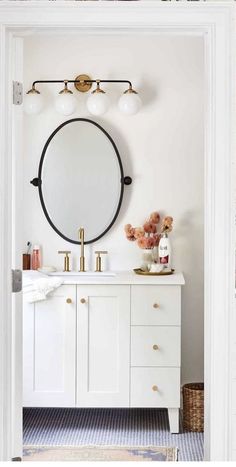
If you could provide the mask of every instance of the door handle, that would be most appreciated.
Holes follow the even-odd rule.
[[[22,289],[22,271],[18,269],[14,270],[12,270],[12,291],[13,293],[17,293],[21,291]]]

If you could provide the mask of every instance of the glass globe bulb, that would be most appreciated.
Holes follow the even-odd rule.
[[[63,115],[68,116],[74,113],[76,109],[77,105],[77,101],[73,94],[68,92],[63,93],[59,94],[55,101],[55,108],[57,112]]]
[[[110,104],[109,100],[107,96],[104,92],[96,92],[96,91],[90,95],[87,101],[87,108],[89,112],[93,115],[97,116],[102,115],[108,110]]]
[[[130,91],[132,92],[125,92],[120,98],[118,104],[119,109],[123,114],[128,115],[135,115],[140,109],[142,105],[142,102],[138,94],[132,90]]]
[[[43,99],[40,93],[36,92],[30,92],[26,94],[24,98],[24,112],[31,115],[40,113],[43,107]]]

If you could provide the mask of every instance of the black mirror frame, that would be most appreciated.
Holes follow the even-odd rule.
[[[118,216],[121,206],[123,198],[124,190],[124,185],[130,185],[132,182],[132,178],[128,176],[124,176],[124,173],[121,159],[117,148],[113,140],[109,134],[97,123],[89,119],[83,118],[75,118],[66,121],[57,127],[49,137],[43,149],[39,163],[38,176],[29,182],[34,186],[38,187],[39,195],[40,200],[43,211],[47,220],[55,232],[61,237],[65,240],[71,243],[80,245],[81,243],[79,240],[77,241],[71,239],[62,234],[53,223],[48,213],[44,202],[42,190],[42,174],[43,164],[47,149],[51,141],[57,132],[66,125],[73,122],[78,121],[82,121],[87,122],[94,125],[102,131],[110,141],[115,151],[118,160],[120,171],[120,178],[121,188],[119,200],[117,208],[114,216],[112,220],[106,229],[98,236],[88,241],[84,240],[84,244],[90,244],[96,242],[108,232],[114,224]]]

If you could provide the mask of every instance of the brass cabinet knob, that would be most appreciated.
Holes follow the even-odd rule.
[[[80,302],[83,304],[87,303],[86,302],[86,299],[85,298],[81,298]]]
[[[155,393],[156,391],[157,393],[158,389],[157,385],[153,385],[152,389]]]
[[[71,304],[72,303],[72,299],[71,298],[67,298],[66,301],[67,304]]]
[[[158,348],[158,345],[154,344],[153,346],[153,350],[158,350],[159,346]]]
[[[159,304],[158,303],[154,303],[153,306],[153,308],[159,308]]]

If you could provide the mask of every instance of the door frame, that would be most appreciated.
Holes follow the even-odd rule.
[[[11,371],[12,351],[11,278],[12,186],[12,66],[11,62],[13,37],[41,28],[62,30],[68,28],[86,32],[87,30],[112,34],[113,30],[138,31],[140,34],[146,30],[160,33],[188,35],[202,35],[205,41],[206,89],[205,124],[205,276],[205,379],[205,460],[230,460],[231,452],[231,365],[230,361],[231,353],[233,309],[234,305],[234,204],[232,127],[233,123],[233,102],[235,98],[233,91],[233,79],[235,75],[232,55],[233,41],[233,21],[235,13],[235,3],[230,0],[206,2],[182,2],[178,3],[153,1],[125,2],[89,1],[83,2],[67,1],[53,2],[46,0],[28,2],[4,0],[0,4],[0,144],[1,155],[0,166],[0,308],[0,460],[9,460],[12,456],[12,437],[11,404],[12,378]]]

